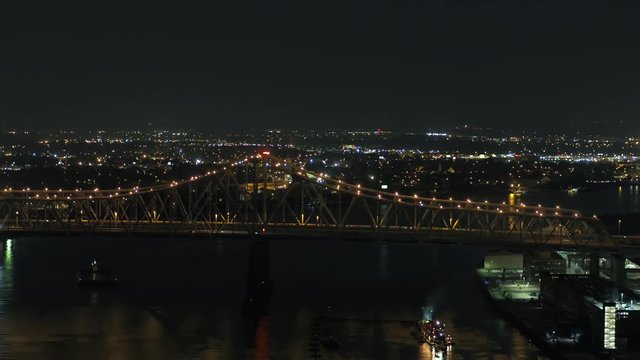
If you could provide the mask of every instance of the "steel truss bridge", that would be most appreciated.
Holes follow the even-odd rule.
[[[265,152],[188,179],[153,186],[128,189],[56,190],[8,189],[0,190],[0,233],[72,233],[164,235],[168,234],[202,236],[272,236],[388,239],[398,241],[476,242],[494,244],[500,242],[529,245],[574,246],[601,247],[615,245],[597,218],[583,216],[579,211],[550,207],[501,204],[467,200],[439,199],[379,191],[334,179],[325,174],[312,172],[290,160],[280,159]]]

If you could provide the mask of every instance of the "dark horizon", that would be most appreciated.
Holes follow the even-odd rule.
[[[632,2],[576,1],[524,1],[514,4],[508,1],[455,1],[325,2],[316,4],[281,1],[273,3],[214,6],[195,15],[151,16],[67,13],[42,16],[5,15],[0,28],[4,49],[1,58],[0,129],[131,129],[153,127],[194,129],[208,132],[275,128],[290,129],[355,128],[423,131],[466,124],[500,129],[527,130],[542,133],[601,132],[604,136],[640,133],[640,91],[636,82],[640,75],[640,47],[633,45],[640,36],[638,5]]]

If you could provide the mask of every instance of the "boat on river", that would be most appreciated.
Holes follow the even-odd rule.
[[[447,347],[454,345],[454,342],[451,336],[445,332],[445,324],[438,320],[419,320],[416,324],[417,329],[421,339],[438,350],[447,351]]]
[[[86,269],[79,272],[77,276],[77,280],[78,286],[85,287],[113,286],[118,285],[118,279],[114,272],[110,268],[106,267],[94,260],[91,262],[90,267]]]

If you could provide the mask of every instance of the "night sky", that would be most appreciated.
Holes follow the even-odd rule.
[[[0,129],[100,129],[154,128],[195,129],[208,131],[265,128],[317,129],[332,128],[382,128],[404,130],[437,129],[456,124],[470,124],[495,128],[536,130],[541,132],[576,131],[640,132],[640,5],[638,1],[408,1],[299,0],[295,1],[231,1],[234,5],[215,6],[205,9],[164,9],[153,14],[144,9],[41,12],[38,16],[4,11],[0,18]]]

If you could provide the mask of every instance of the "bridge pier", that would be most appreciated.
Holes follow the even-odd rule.
[[[612,254],[611,259],[611,266],[610,277],[612,281],[616,283],[616,285],[620,286],[624,286],[626,282],[626,274],[625,265],[626,259],[623,254],[615,253],[617,254]]]
[[[611,253],[604,255],[607,265],[605,269],[601,269],[600,264],[600,259],[602,255],[599,251],[593,251],[589,253],[590,259],[590,275],[597,277],[602,273],[609,277],[609,279],[619,286],[624,286],[626,282],[626,271],[625,267],[626,259],[625,255],[620,253]]]
[[[590,276],[599,277],[600,275],[600,252],[596,250],[589,252],[590,263],[589,272]]]
[[[266,313],[270,300],[272,288],[272,283],[270,275],[270,267],[269,254],[270,250],[268,241],[260,240],[252,240],[249,247],[247,286],[247,291],[244,302],[244,310],[248,313],[254,315],[260,315]]]
[[[256,352],[258,358],[268,358],[269,326],[267,316],[271,293],[272,284],[271,282],[269,260],[269,245],[268,241],[253,239],[249,243],[248,259],[247,290],[245,298],[243,302],[243,315],[245,324],[245,335],[247,344],[252,344]]]

